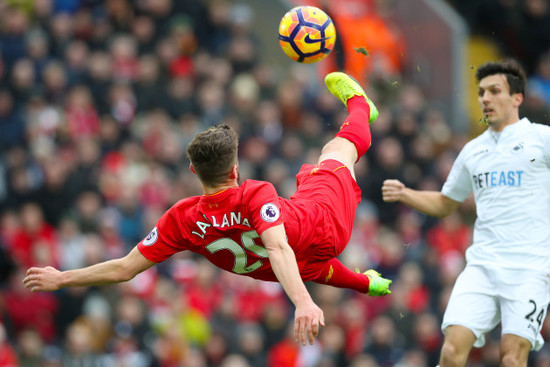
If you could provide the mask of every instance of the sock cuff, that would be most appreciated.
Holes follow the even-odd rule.
[[[351,98],[347,101],[347,105],[348,113],[350,114],[357,110],[359,110],[364,111],[367,115],[367,122],[370,117],[370,107],[368,103],[364,97],[362,96],[356,95]]]

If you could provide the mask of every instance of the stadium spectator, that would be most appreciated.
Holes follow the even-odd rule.
[[[530,93],[533,93],[541,97],[545,101],[546,106],[550,106],[550,51],[540,57],[538,63],[536,72],[528,79],[528,89]]]
[[[15,367],[19,366],[19,362],[15,351],[8,341],[6,333],[4,326],[0,322],[0,365],[7,367]]]
[[[53,294],[47,293],[35,294],[27,292],[20,284],[23,274],[19,270],[11,279],[10,286],[7,291],[3,293],[3,307],[13,329],[14,335],[18,336],[27,330],[33,330],[37,332],[42,340],[47,343],[53,343],[57,336],[57,327],[54,316],[59,306],[59,301]]]
[[[22,112],[19,106],[15,102],[11,92],[7,90],[0,90],[0,142],[1,150],[4,151],[11,147],[22,146],[24,145],[25,137],[25,120]]]

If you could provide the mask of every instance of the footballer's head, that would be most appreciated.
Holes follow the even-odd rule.
[[[223,124],[211,127],[196,135],[187,147],[187,155],[195,172],[205,186],[214,187],[226,183],[237,163],[238,141],[238,137],[235,131],[228,125]]]
[[[525,94],[526,82],[526,74],[519,62],[513,59],[506,59],[496,62],[488,62],[479,67],[476,73],[476,78],[478,83],[486,77],[494,75],[501,74],[505,77],[508,84],[509,94],[517,94],[515,93]]]
[[[510,59],[506,59],[498,62],[489,62],[479,67],[476,73],[476,78],[478,82],[478,100],[485,120],[491,126],[500,130],[502,127],[519,119],[518,111],[519,107],[523,101],[525,91],[526,79],[525,72],[521,66],[517,61]]]

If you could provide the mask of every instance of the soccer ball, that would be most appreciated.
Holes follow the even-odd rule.
[[[281,20],[279,27],[279,42],[282,49],[286,55],[295,61],[303,63],[312,63],[317,62],[325,58],[333,50],[336,39],[336,31],[333,22],[327,14],[318,8],[311,6],[300,6],[292,9],[285,14]]]

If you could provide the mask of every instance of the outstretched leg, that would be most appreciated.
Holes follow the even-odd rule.
[[[369,126],[378,116],[378,111],[376,107],[366,94],[360,85],[352,78],[345,73],[337,72],[326,75],[325,82],[329,91],[343,102],[348,107],[348,116],[334,139],[328,142],[323,148],[319,161],[319,163],[328,159],[334,159],[344,164],[350,171],[355,179],[354,169],[353,168],[358,159],[367,151],[371,143],[371,136]]]

